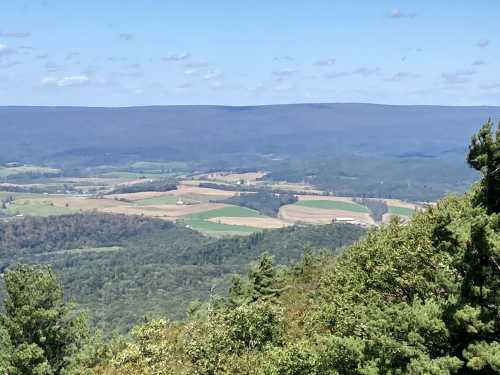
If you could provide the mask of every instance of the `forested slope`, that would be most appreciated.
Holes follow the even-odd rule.
[[[68,296],[74,299],[81,309],[87,309],[95,325],[108,331],[117,330],[124,332],[147,316],[167,316],[173,319],[184,318],[189,304],[196,300],[205,300],[210,293],[225,293],[231,275],[243,273],[249,263],[264,253],[273,254],[278,264],[291,264],[301,259],[306,249],[336,253],[359,238],[365,231],[355,226],[347,225],[333,225],[310,227],[293,227],[254,234],[248,237],[238,237],[217,240],[205,237],[195,231],[164,221],[135,216],[90,213],[42,218],[29,218],[0,224],[0,262],[4,271],[17,263],[48,264],[56,271],[64,285]]]
[[[27,267],[20,267],[6,274],[8,297],[6,301],[7,311],[2,317],[0,328],[0,370],[22,369],[19,358],[28,369],[38,369],[39,363],[63,373],[79,374],[88,371],[96,375],[161,374],[223,375],[236,374],[270,375],[379,374],[500,374],[500,212],[500,129],[492,134],[492,123],[488,122],[472,140],[468,156],[469,165],[482,172],[483,179],[465,196],[449,196],[425,211],[417,213],[408,225],[396,219],[386,226],[371,232],[339,256],[306,253],[304,260],[288,268],[275,267],[271,256],[261,256],[250,268],[245,278],[233,278],[227,296],[213,296],[207,304],[192,306],[188,321],[149,320],[132,331],[130,340],[106,344],[95,337],[85,339],[86,329],[61,307],[60,292],[50,271]],[[26,327],[39,328],[34,332],[51,333],[51,329],[62,333],[51,340],[25,334]],[[44,287],[38,290],[31,287],[36,279]]]

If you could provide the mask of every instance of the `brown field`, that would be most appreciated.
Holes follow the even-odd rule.
[[[112,213],[117,213],[133,215],[142,215],[150,217],[155,217],[173,220],[177,219],[186,215],[198,213],[225,207],[228,205],[215,203],[200,203],[202,204],[190,205],[162,205],[140,206],[119,206],[106,208],[101,211]]]
[[[55,206],[62,207],[67,207],[71,209],[82,210],[92,210],[96,209],[98,210],[111,207],[123,206],[127,203],[109,199],[103,199],[89,198],[69,196],[65,196],[53,197],[48,196],[43,198],[36,198],[22,199],[16,200],[21,204],[28,200],[31,203],[39,203],[51,201]]]
[[[311,185],[303,183],[278,182],[278,183],[273,184],[271,187],[276,190],[277,189],[289,190],[291,191],[315,194],[319,195],[323,193],[323,191],[317,189]]]
[[[421,208],[421,206],[413,203],[411,203],[396,199],[384,199],[388,206],[405,207],[405,208],[416,209]]]
[[[199,180],[205,180],[223,182],[233,184],[237,182],[242,180],[249,183],[254,184],[258,182],[257,180],[265,176],[268,173],[259,171],[258,172],[238,173],[217,172],[208,174],[201,174],[193,177]]]
[[[333,218],[338,217],[348,217],[359,221],[364,224],[370,225],[374,225],[375,223],[368,213],[360,213],[348,211],[306,207],[295,205],[288,205],[281,207],[279,214],[280,219],[291,222],[303,222],[313,224],[327,224],[332,222]]]
[[[168,192],[157,192],[150,191],[146,192],[129,193],[119,194],[115,194],[105,195],[104,198],[111,199],[124,199],[132,201],[139,200],[161,196],[169,195],[173,195],[172,191]]]
[[[238,192],[230,191],[218,190],[220,189],[204,188],[195,186],[180,184],[177,190],[169,192],[170,193],[177,196],[180,195],[191,194],[208,195],[222,197],[230,197],[238,194]]]
[[[275,229],[280,228],[291,225],[291,224],[278,219],[272,218],[241,217],[218,217],[207,220],[217,223],[225,224],[230,225],[235,225],[246,226],[263,229]]]
[[[297,195],[298,200],[326,200],[337,201],[353,203],[353,199],[349,197],[330,196],[316,195]]]

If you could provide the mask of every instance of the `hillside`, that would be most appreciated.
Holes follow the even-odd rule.
[[[4,276],[7,291],[6,310],[0,321],[0,369],[5,372],[16,369],[64,369],[64,373],[105,375],[146,374],[206,375],[243,374],[249,375],[398,374],[498,374],[500,370],[500,179],[500,128],[493,134],[493,124],[489,121],[472,139],[467,160],[472,167],[481,171],[483,179],[465,196],[451,196],[420,212],[408,224],[395,219],[385,226],[373,231],[336,257],[334,252],[314,254],[306,249],[311,245],[336,247],[352,234],[350,227],[330,226],[306,228],[289,228],[248,237],[205,243],[197,250],[183,246],[167,256],[190,262],[191,266],[227,264],[234,273],[234,260],[261,254],[251,265],[246,277],[233,277],[225,294],[214,295],[205,303],[192,304],[184,323],[150,318],[132,330],[130,338],[106,342],[88,330],[81,315],[77,315],[64,303],[62,291],[53,273],[47,268],[20,266],[8,270]],[[126,255],[127,261],[113,271],[91,268],[97,275],[109,275],[107,281],[94,277],[93,289],[100,290],[99,281],[124,291],[132,287],[122,276],[134,264],[136,274],[153,276],[153,288],[140,291],[150,299],[165,277],[160,268],[151,267],[148,260],[135,251]],[[264,249],[272,251],[279,263],[306,250],[304,259],[290,267],[276,267],[272,257],[261,253]],[[184,241],[175,227],[171,226],[161,233],[171,236],[162,246]],[[24,240],[9,239],[11,244],[35,244],[28,232]],[[48,255],[58,255],[52,239]],[[181,284],[185,288],[193,279],[188,276]],[[140,242],[148,238],[157,243],[150,231]],[[154,225],[145,225],[148,231],[154,230]],[[155,298],[158,303],[169,296]],[[113,302],[104,296],[102,303]],[[88,279],[86,274],[76,285]],[[77,264],[66,258],[67,265]],[[32,223],[22,228],[38,227]],[[179,229],[190,235],[195,232]],[[51,238],[60,238],[57,232]]]
[[[185,160],[222,159],[222,155],[271,154],[278,156],[327,154],[332,155],[364,155],[418,157],[450,157],[461,158],[466,143],[476,124],[489,117],[500,118],[500,107],[393,106],[366,104],[298,104],[252,107],[183,106],[110,108],[58,107],[0,107],[0,124],[3,136],[0,141],[0,161],[13,161],[36,162],[43,161],[60,162],[64,158],[102,164],[126,159],[145,160]]]
[[[273,254],[278,264],[291,264],[303,258],[305,248],[335,254],[358,239],[366,230],[350,225],[329,225],[309,227],[291,227],[279,230],[259,232],[250,236],[221,239],[207,238],[192,230],[177,226],[169,222],[136,216],[89,213],[24,219],[8,223],[0,223],[0,265],[3,273],[19,264],[50,264],[62,281],[68,296],[78,304],[79,309],[88,311],[94,325],[104,329],[108,334],[115,330],[123,333],[146,317],[167,316],[172,319],[184,319],[190,302],[198,300],[204,301],[212,293],[224,293],[232,276],[244,273],[249,263],[264,253]]]

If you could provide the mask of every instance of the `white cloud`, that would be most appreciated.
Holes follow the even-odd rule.
[[[415,18],[417,14],[413,13],[406,13],[397,8],[393,9],[392,9],[388,16],[390,18],[394,19],[411,18]]]
[[[476,46],[479,48],[483,48],[487,47],[490,43],[491,42],[487,39],[481,39],[477,41]]]
[[[212,70],[203,75],[203,79],[208,80],[214,80],[219,78],[222,76],[221,72],[214,70]]]
[[[72,76],[67,76],[59,78],[53,77],[44,77],[41,81],[42,86],[54,87],[70,87],[86,85],[90,82],[90,78],[85,75],[76,75]]]
[[[12,53],[12,49],[8,47],[8,46],[4,44],[0,44],[0,56],[1,56]]]
[[[324,67],[332,66],[335,64],[336,60],[332,58],[328,58],[330,59],[325,59],[316,61],[314,65]]]
[[[178,53],[170,54],[163,58],[164,61],[182,61],[187,59],[191,56],[190,55],[188,52],[184,52],[182,53]]]

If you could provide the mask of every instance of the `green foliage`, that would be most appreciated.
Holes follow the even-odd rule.
[[[493,134],[493,124],[491,118],[472,138],[467,159],[470,166],[481,172],[483,179],[481,183],[482,187],[481,200],[487,208],[489,212],[500,212],[500,124],[497,128],[495,137]]]
[[[188,305],[193,300],[205,301],[211,293],[225,294],[231,278],[235,274],[244,275],[248,264],[265,252],[273,256],[277,264],[289,264],[302,259],[304,248],[321,249],[334,254],[359,238],[365,231],[356,226],[340,225],[293,227],[259,233],[245,237],[219,239],[207,238],[192,230],[174,225],[166,221],[123,215],[107,215],[91,213],[47,218],[27,218],[10,223],[0,224],[0,262],[5,270],[20,262],[51,265],[62,281],[66,294],[76,301],[78,309],[87,311],[92,325],[104,330],[107,336],[114,330],[123,333],[143,320],[144,316],[177,319],[185,318]]]
[[[159,192],[166,192],[176,190],[177,186],[176,182],[169,179],[165,180],[148,180],[142,183],[134,184],[128,184],[117,187],[109,194],[127,194],[132,193],[152,191]]]
[[[7,297],[5,301],[5,313],[1,317],[2,346],[6,351],[2,350],[2,365],[4,370],[14,374],[36,374],[40,375],[77,373],[70,371],[77,355],[84,346],[89,334],[84,316],[73,314],[71,307],[64,302],[62,290],[54,275],[49,269],[24,266],[18,266],[14,271],[10,271],[5,274]]]
[[[269,216],[276,217],[281,206],[295,203],[297,200],[296,196],[289,194],[277,193],[260,190],[255,193],[242,194],[217,202],[237,205],[259,211],[261,214]]]

